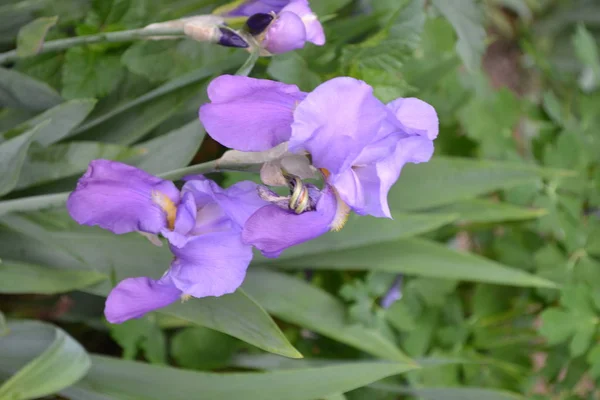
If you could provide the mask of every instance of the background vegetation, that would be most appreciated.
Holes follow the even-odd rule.
[[[18,53],[0,56],[0,177],[0,389],[0,399],[180,399],[312,400],[597,399],[600,370],[599,314],[600,306],[600,5],[596,0],[312,0],[312,7],[326,26],[327,45],[259,60],[251,75],[296,84],[307,91],[333,76],[348,75],[367,81],[382,101],[414,95],[436,106],[442,127],[431,163],[407,166],[389,198],[394,221],[353,217],[345,229],[288,251],[277,261],[256,257],[241,291],[221,298],[196,299],[121,325],[108,325],[102,315],[104,298],[115,282],[129,276],[160,276],[169,263],[168,249],[151,247],[138,235],[117,236],[73,223],[64,210],[64,197],[93,158],[116,159],[158,174],[218,157],[224,150],[207,137],[196,117],[199,105],[206,101],[206,84],[217,75],[234,72],[248,58],[245,52],[186,40],[102,42],[35,56],[47,31],[46,40],[126,30],[195,13],[208,13],[226,2],[209,0],[4,0],[0,6],[0,48]],[[402,298],[387,310],[379,307],[379,300],[400,275]],[[251,177],[243,173],[223,173],[212,176],[224,185]]]

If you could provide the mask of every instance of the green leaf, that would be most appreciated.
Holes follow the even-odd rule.
[[[319,85],[322,81],[319,75],[311,71],[305,59],[298,52],[290,52],[274,56],[271,61],[267,70],[267,73],[276,80],[289,84],[295,84],[302,90],[307,92],[311,91]]]
[[[107,55],[95,52],[85,47],[75,47],[70,49],[66,52],[62,78],[63,87],[62,92],[63,97],[67,99],[84,98],[99,98],[105,96],[114,90],[123,78],[124,72],[119,56],[113,55]]]
[[[120,324],[110,325],[111,337],[124,349],[123,358],[131,360],[135,359],[139,350],[143,351],[146,358],[151,362],[157,364],[167,364],[166,359],[166,339],[164,334],[158,325],[148,316],[140,319],[133,319]]]
[[[140,162],[136,163],[137,167],[151,174],[159,174],[181,168],[187,166],[192,160],[199,148],[206,134],[202,126],[198,120],[194,119],[193,121],[179,128],[164,135],[138,145],[137,149],[143,150],[146,154]]]
[[[61,329],[48,324],[35,321],[17,321],[8,323],[9,334],[0,339],[0,374],[11,372],[16,373],[0,387],[0,399],[20,400],[34,399],[47,396],[70,386],[86,375],[90,365],[90,359],[84,348]]]
[[[432,3],[439,11],[453,26],[458,36],[457,51],[461,57],[466,67],[471,71],[479,69],[481,63],[481,59],[485,49],[485,43],[486,33],[483,24],[483,14],[479,5],[473,0],[456,0],[449,2],[446,0],[432,0]]]
[[[504,162],[497,162],[437,156],[428,163],[418,164],[409,164],[404,167],[399,180],[391,189],[388,200],[391,209],[397,211],[420,210],[453,203],[457,201],[472,198],[496,190],[513,187],[527,183],[533,184],[543,177],[550,177],[569,176],[572,172],[561,170],[544,169],[524,164]]]
[[[89,114],[95,106],[96,101],[92,99],[82,99],[69,101],[52,108],[33,118],[2,134],[3,139],[7,139],[16,136],[29,129],[49,119],[49,123],[39,129],[34,141],[43,146],[47,146],[57,142],[67,137]]]
[[[119,161],[124,161],[146,154],[142,148],[129,148],[124,146],[95,142],[87,142],[81,141],[54,145],[45,149],[37,147],[31,148],[24,166],[18,188],[37,184],[83,173],[91,161],[97,159],[105,159]]]
[[[201,299],[191,299],[184,303],[177,303],[159,311],[160,312],[203,326],[228,334],[264,350],[292,358],[301,358],[302,356],[289,342],[272,319],[266,312],[261,305],[243,291],[238,289],[235,293],[217,298],[209,297]]]
[[[541,315],[542,325],[539,332],[548,339],[549,344],[557,344],[565,341],[573,334],[574,326],[564,322],[569,321],[570,315],[566,312],[557,308],[550,308],[543,311]]]
[[[386,338],[378,330],[366,328],[362,325],[349,323],[346,319],[346,312],[344,304],[328,293],[303,281],[281,273],[255,267],[250,269],[242,287],[246,291],[260,303],[267,311],[288,322],[293,323],[364,351],[382,358],[398,361],[405,361],[409,360],[390,339]]]
[[[320,254],[280,260],[274,263],[277,267],[289,269],[301,269],[305,268],[335,270],[360,270],[383,271],[436,278],[482,282],[518,286],[546,287],[550,288],[557,287],[553,282],[540,278],[517,269],[511,268],[485,258],[465,252],[460,252],[428,240],[412,238],[379,243]]]
[[[124,161],[144,153],[141,149],[130,148],[122,146],[97,142],[70,142],[62,144],[53,145],[47,148],[32,146],[23,165],[16,189],[21,189],[83,173],[87,168],[90,161],[97,159],[105,159],[119,161]]]
[[[414,369],[415,365],[386,362],[376,362],[348,363],[316,368],[310,368],[287,371],[280,371],[253,373],[232,373],[224,374],[195,372],[166,367],[161,367],[97,356],[93,356],[91,369],[86,378],[72,388],[63,391],[64,395],[73,400],[88,400],[102,394],[120,398],[134,398],[138,400],[153,400],[157,399],[188,400],[200,396],[212,400],[231,400],[235,399],[254,400],[312,400],[351,390],[378,380]],[[143,384],[132,384],[132,382],[143,382]]]
[[[155,99],[108,120],[99,125],[93,127],[80,135],[83,138],[106,142],[117,143],[127,145],[136,142],[162,123],[179,111],[185,103],[193,97],[203,92],[203,87],[200,83],[182,88],[173,93]]]
[[[7,257],[30,263],[43,262],[51,267],[73,270],[94,270],[112,277],[118,282],[129,277],[148,276],[158,278],[163,275],[172,261],[172,254],[166,246],[160,247],[153,246],[139,234],[121,235],[117,236],[99,229],[80,226],[73,221],[61,210],[61,214],[44,212],[24,218],[20,215],[5,216],[1,221],[12,229],[3,235],[0,229],[0,253]],[[302,355],[292,346],[275,323],[260,305],[239,290],[233,294],[223,296],[192,299],[184,303],[175,303],[159,311],[199,325],[228,334],[264,350],[289,357],[298,358]],[[112,288],[110,282],[106,281],[101,284],[86,288],[84,291],[106,297]]]
[[[389,392],[403,394],[410,394],[418,397],[424,400],[510,400],[525,400],[525,398],[516,393],[506,391],[478,388],[465,387],[463,388],[447,387],[443,388],[433,387],[420,388],[404,387],[396,385],[383,383],[376,383],[370,386],[376,389]]]
[[[122,55],[122,62],[128,69],[136,74],[144,76],[154,82],[162,82],[176,78],[195,70],[200,67],[205,67],[209,64],[217,64],[231,55],[232,50],[209,43],[200,43],[194,40],[187,39],[185,40],[141,41],[132,46]]]
[[[20,29],[17,40],[17,55],[20,57],[27,57],[36,55],[41,50],[47,33],[58,21],[58,16],[46,17],[39,18],[31,22]]]
[[[311,241],[286,249],[278,259],[269,259],[258,256],[254,259],[261,263],[278,263],[282,260],[301,258],[312,255],[337,251],[341,252],[346,250],[413,236],[432,231],[456,220],[456,214],[394,213],[394,220],[370,218],[365,218],[356,214],[351,215],[343,229],[338,232],[329,232],[315,240]]]
[[[576,55],[583,64],[583,65],[591,70],[594,78],[594,82],[593,86],[597,87],[600,82],[600,55],[598,51],[598,46],[593,36],[586,28],[583,24],[578,24],[577,29],[572,39]]]
[[[42,111],[60,104],[63,100],[56,91],[46,84],[36,80],[24,74],[11,70],[0,68],[0,107],[4,107],[37,111]]]
[[[546,214],[548,210],[540,209],[531,209],[510,204],[495,201],[480,199],[471,199],[462,201],[437,208],[433,211],[448,214],[459,215],[458,222],[465,223],[490,223],[508,221],[516,221],[537,218]]]
[[[45,122],[32,129],[12,139],[6,141],[0,144],[0,196],[10,192],[14,189],[18,182],[22,167],[26,158],[28,150],[38,129],[48,123]]]
[[[0,293],[7,294],[57,294],[82,289],[88,286],[95,284],[107,279],[107,275],[102,274],[95,271],[59,270],[59,269],[7,260],[3,260],[0,264]]]
[[[65,192],[63,193],[35,196],[25,198],[21,198],[12,200],[0,201],[0,216],[17,211],[33,211],[59,207],[64,207],[65,204],[70,192]]]
[[[178,364],[186,368],[204,370],[212,370],[227,367],[230,360],[240,346],[240,342],[228,336],[207,328],[193,327],[181,330],[172,338],[171,353]]]
[[[153,101],[158,98],[176,91],[182,88],[199,83],[212,75],[222,73],[222,71],[233,68],[242,63],[243,57],[243,53],[235,53],[239,56],[228,59],[217,65],[211,65],[204,67],[166,83],[155,89],[127,103],[113,109],[105,114],[93,119],[79,128],[75,133],[79,134],[91,129],[97,127],[115,117],[128,111],[133,110],[142,105]]]

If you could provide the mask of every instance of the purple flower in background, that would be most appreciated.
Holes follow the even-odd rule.
[[[134,167],[121,163],[100,159],[91,162],[87,171],[79,181],[76,188],[71,194],[67,202],[67,208],[72,218],[80,224],[87,225],[97,225],[114,233],[120,234],[137,231],[154,234],[174,224],[176,211],[180,198],[179,191],[172,182],[163,180]]]
[[[223,75],[213,80],[208,87],[208,96],[211,102],[202,106],[199,112],[199,116],[205,128],[213,138],[225,146],[242,151],[262,151],[267,150],[290,139],[291,128],[295,106],[306,97],[306,93],[300,91],[297,86],[268,80],[229,75]]]

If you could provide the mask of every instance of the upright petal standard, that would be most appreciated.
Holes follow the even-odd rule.
[[[295,105],[304,99],[306,94],[300,91],[298,87],[268,80],[229,75],[223,75],[212,81],[208,88],[208,95],[211,102],[202,106],[199,111],[199,117],[208,133],[217,141],[227,147],[242,151],[264,151],[288,140],[291,134],[291,127]]]

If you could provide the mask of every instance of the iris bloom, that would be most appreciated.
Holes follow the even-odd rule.
[[[258,196],[256,183],[241,182],[225,190],[208,179],[200,178],[186,182],[180,194],[172,182],[162,180],[136,168],[120,163],[97,159],[91,163],[89,168],[68,200],[67,207],[72,217],[81,224],[97,225],[118,234],[137,231],[149,234],[160,233],[168,239],[174,258],[168,271],[158,281],[145,277],[129,278],[122,281],[113,289],[106,301],[105,315],[110,323],[120,323],[132,318],[139,318],[148,312],[165,306],[185,296],[199,297],[218,296],[234,292],[242,283],[252,256],[251,246],[243,243],[241,238],[242,228],[249,217],[267,203]]]
[[[387,197],[389,190],[399,177],[401,170],[406,163],[428,162],[433,153],[433,141],[438,135],[438,117],[432,106],[416,98],[400,98],[386,105],[376,98],[371,87],[364,82],[348,77],[336,78],[322,84],[310,93],[303,93],[296,86],[239,76],[222,76],[211,82],[208,91],[211,102],[201,107],[200,118],[209,134],[224,145],[240,151],[262,152],[287,141],[289,152],[309,156],[313,166],[321,171],[325,179],[325,186],[322,195],[334,198],[334,216],[330,219],[329,212],[318,221],[337,221],[329,227],[338,230],[348,209],[362,215],[391,218]],[[248,233],[264,232],[257,225],[282,226],[274,214],[262,215],[260,221],[251,218],[244,232],[244,240],[255,245],[257,238]],[[304,232],[297,234],[307,241],[323,231],[303,225]],[[281,249],[297,243],[298,239],[279,238]]]

